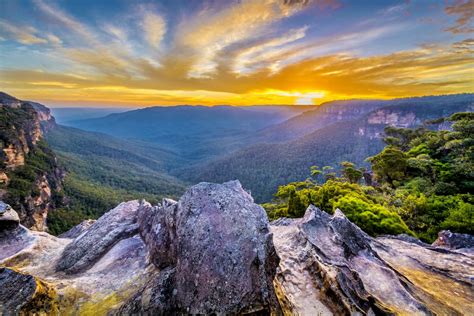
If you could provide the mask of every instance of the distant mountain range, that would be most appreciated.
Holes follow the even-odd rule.
[[[220,182],[238,178],[245,187],[250,189],[258,202],[269,201],[279,185],[306,178],[312,165],[322,166],[329,165],[337,168],[341,161],[350,161],[363,166],[366,158],[379,152],[384,146],[382,139],[385,126],[412,127],[421,125],[424,121],[446,116],[458,112],[474,110],[474,94],[463,94],[461,95],[400,99],[388,101],[363,101],[359,100],[330,102],[314,110],[303,113],[284,122],[265,129],[257,133],[249,140],[257,143],[209,162],[202,163],[176,172],[177,176],[194,183],[202,181]],[[449,128],[449,126],[440,126],[440,128]]]
[[[68,125],[69,122],[74,121],[103,117],[110,114],[126,112],[132,110],[129,108],[112,108],[114,107],[106,108],[101,108],[79,107],[70,107],[66,108],[51,108],[51,111],[56,120],[58,124]]]
[[[182,156],[192,160],[206,160],[232,151],[246,145],[245,138],[266,127],[280,123],[306,109],[305,107],[298,108],[269,106],[245,109],[241,107],[223,106],[208,107],[200,106],[174,106],[172,107],[154,107],[130,111],[117,114],[111,114],[101,118],[73,121],[68,123],[69,126],[91,131],[100,132],[118,137],[149,142],[176,152]]]
[[[243,107],[221,106],[212,107],[192,106],[153,107],[110,114],[113,109],[57,109],[53,110],[68,127],[54,124],[46,117],[42,119],[48,143],[57,155],[67,174],[64,187],[72,202],[70,210],[78,208],[89,217],[112,206],[119,199],[144,197],[151,199],[166,196],[179,196],[187,186],[202,181],[221,182],[238,178],[246,188],[250,189],[257,202],[269,201],[279,185],[306,178],[312,165],[337,167],[340,162],[347,160],[363,166],[366,158],[379,152],[383,147],[382,138],[385,126],[415,127],[427,120],[447,116],[456,112],[474,110],[474,94],[455,95],[387,100],[352,100],[328,102],[318,106],[263,106]],[[42,115],[50,112],[45,107],[33,102],[28,103]],[[4,97],[5,102],[23,102],[12,98]],[[71,120],[75,117],[88,119]]]

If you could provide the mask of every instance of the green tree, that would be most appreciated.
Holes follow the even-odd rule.
[[[288,204],[288,215],[291,217],[301,217],[304,215],[307,205],[305,205],[299,193],[295,190],[291,190],[289,193]]]
[[[386,146],[382,152],[375,156],[368,158],[371,163],[372,169],[374,172],[376,180],[382,182],[387,182],[390,186],[394,187],[397,181],[403,180],[406,175],[408,164],[408,158],[406,154],[401,150],[393,146]]]
[[[359,183],[361,178],[362,178],[362,171],[358,170],[353,163],[346,161],[342,162],[341,161],[342,170],[342,174],[345,179],[351,183]]]
[[[386,129],[386,147],[378,154],[368,159],[378,186],[371,187],[370,171],[356,168],[353,163],[345,161],[341,163],[341,178],[337,178],[331,167],[324,167],[321,171],[318,167],[311,168],[311,175],[319,177],[323,174],[324,182],[320,184],[310,180],[280,186],[273,204],[273,214],[285,214],[292,217],[302,216],[306,207],[311,204],[329,213],[333,213],[336,208],[341,209],[349,219],[371,235],[407,233],[416,236],[425,241],[432,242],[440,230],[448,229],[454,232],[474,234],[474,198],[472,194],[474,190],[474,113],[457,113],[449,117],[427,122],[423,127],[412,129],[390,127]],[[436,124],[452,124],[452,130],[440,130]],[[365,185],[359,185],[362,175],[365,179]]]

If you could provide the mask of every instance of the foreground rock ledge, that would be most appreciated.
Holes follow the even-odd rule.
[[[376,315],[380,314],[413,315],[467,315],[472,313],[474,298],[472,278],[474,271],[474,258],[471,254],[433,247],[407,236],[387,236],[373,239],[348,220],[339,209],[332,216],[310,205],[303,219],[281,219],[274,222],[271,229],[274,235],[274,243],[281,260],[275,283],[286,309],[294,314],[309,315],[346,315],[353,314]]]
[[[18,223],[15,211],[4,205],[4,217],[0,216],[0,266],[5,268],[0,271],[0,314],[14,314],[31,312],[47,314],[141,315],[227,314],[352,315],[463,315],[472,313],[474,261],[471,236],[443,232],[433,247],[408,236],[388,236],[371,238],[348,220],[340,210],[332,216],[311,206],[302,219],[281,219],[269,224],[264,211],[241,186],[237,180],[220,185],[204,183],[191,187],[178,202],[167,199],[155,207],[144,201],[124,202],[94,222],[83,222],[60,238],[26,229]],[[12,296],[12,284],[23,296]]]
[[[274,249],[266,215],[264,209],[254,203],[252,198],[242,187],[237,180],[220,185],[208,183],[201,183],[190,188],[177,203],[171,200],[165,200],[161,206],[155,207],[143,204],[139,211],[139,219],[141,236],[149,247],[152,262],[166,272],[159,275],[155,281],[148,285],[119,311],[125,314],[147,312],[171,313],[212,314],[280,313],[279,305],[273,290],[273,280],[279,261]],[[144,299],[144,293],[153,299]],[[147,301],[144,307],[143,301]]]

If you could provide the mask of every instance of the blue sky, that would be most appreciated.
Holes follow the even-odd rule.
[[[152,1],[1,0],[0,5],[0,89],[23,98],[34,99],[55,105],[91,104],[95,105],[210,104],[245,104],[316,103],[327,100],[358,97],[381,98],[447,93],[472,92],[473,40],[473,0],[447,1],[366,1],[322,0]]]

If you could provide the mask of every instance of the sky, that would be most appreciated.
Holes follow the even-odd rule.
[[[388,98],[474,92],[474,0],[356,0],[232,0],[170,0],[152,1],[130,0],[0,0],[0,90],[22,99],[38,101],[50,106],[139,106],[189,104],[215,105],[220,104],[243,105],[272,104],[318,104],[331,100],[357,98]]]

